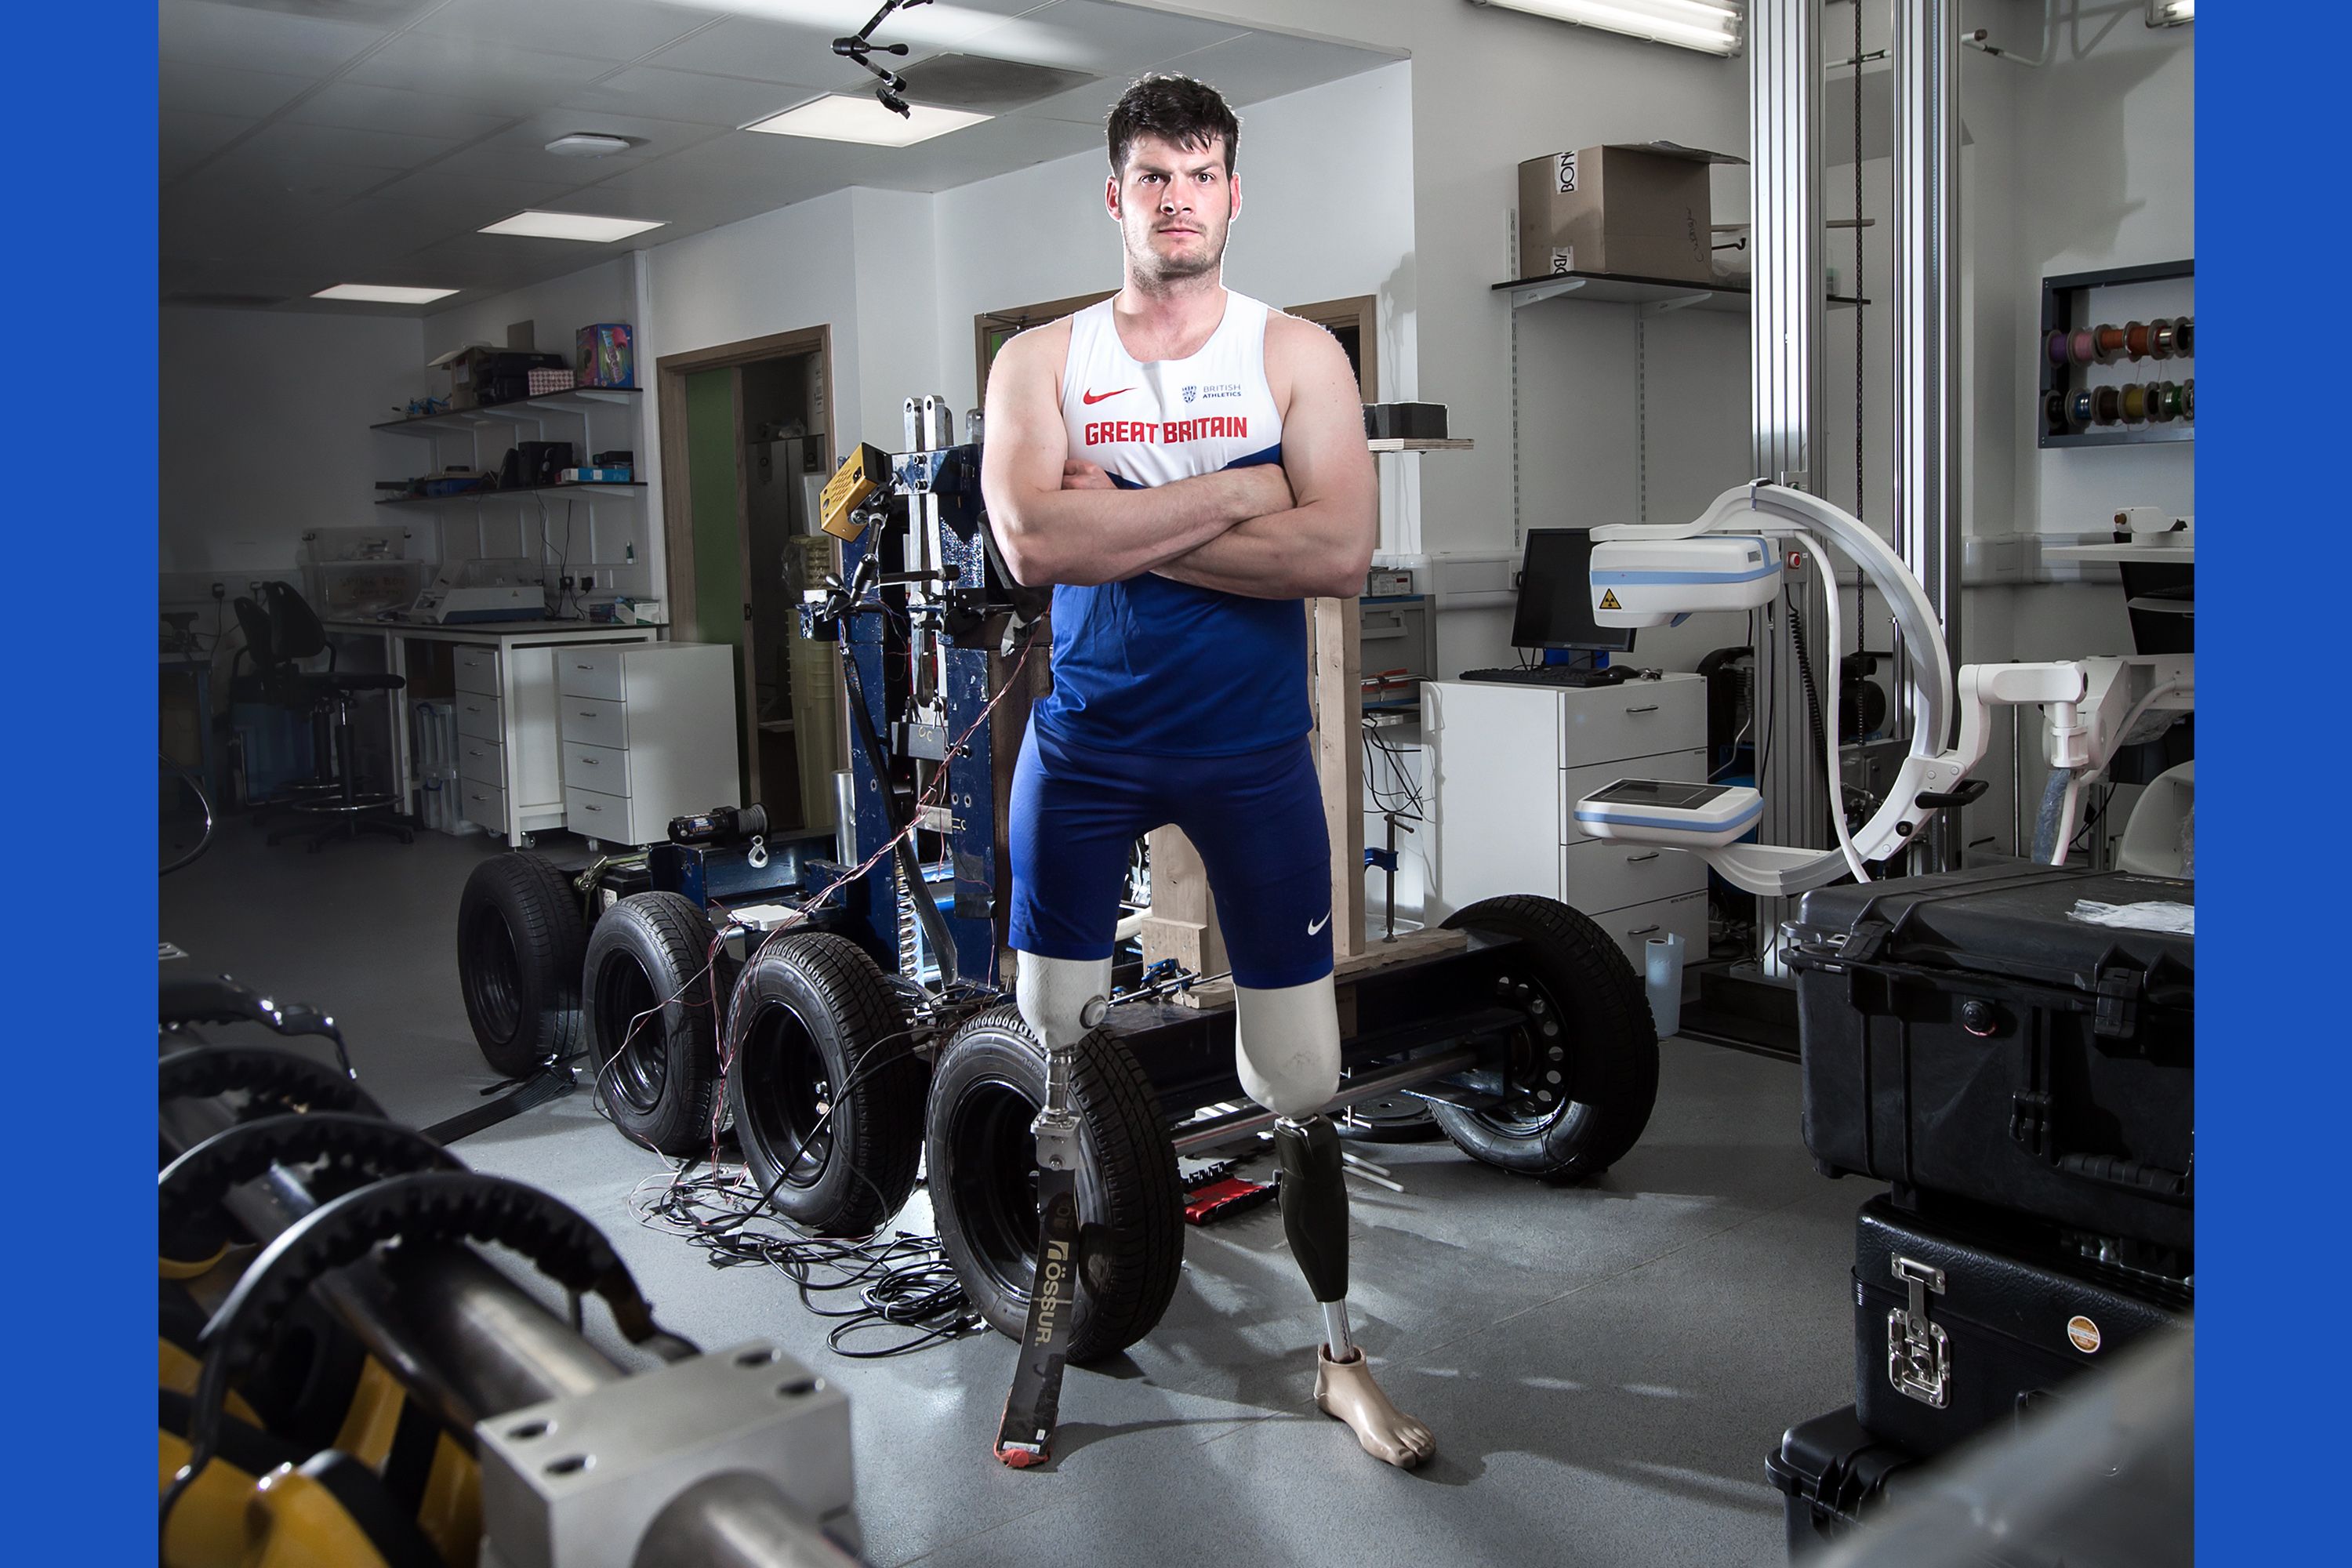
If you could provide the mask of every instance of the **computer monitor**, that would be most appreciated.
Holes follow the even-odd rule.
[[[1593,620],[1589,576],[1592,542],[1591,531],[1580,529],[1531,530],[1527,536],[1511,642],[1514,647],[1555,648],[1591,652],[1631,652],[1635,633],[1632,627],[1601,627]]]

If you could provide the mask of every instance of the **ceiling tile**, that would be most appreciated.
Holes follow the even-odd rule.
[[[415,244],[422,244],[451,235],[476,230],[564,195],[572,187],[562,181],[530,181],[446,172],[436,165],[404,177],[370,195],[370,207],[378,213],[408,215],[415,226]]]
[[[649,66],[634,66],[565,95],[561,101],[564,107],[610,110],[649,118],[733,128],[786,109],[816,94],[815,88],[765,83]]]
[[[1364,49],[1279,34],[1261,32],[1213,45],[1205,49],[1156,62],[1157,68],[1192,76],[1217,88],[1231,103],[1240,107],[1395,63],[1391,58]]]
[[[194,0],[163,0],[159,8],[158,52],[162,60],[317,77],[340,67],[387,36],[388,27]]]
[[[304,125],[282,121],[263,130],[229,154],[231,160],[258,163],[289,176],[309,163],[390,172],[413,170],[463,145],[454,137]]]
[[[259,121],[230,115],[166,110],[159,112],[159,137],[160,183],[167,184],[176,180],[232,139],[253,128]]]
[[[434,93],[338,79],[288,110],[286,118],[292,122],[361,130],[449,136],[463,141],[495,130],[511,120],[510,114],[463,105]]]
[[[714,21],[709,12],[637,0],[451,0],[416,23],[415,33],[510,47],[533,51],[577,56],[616,63],[635,59]]]
[[[1095,0],[1055,0],[971,37],[963,46],[971,52],[1078,68],[1099,74],[1138,75],[1159,60],[1198,50],[1245,33],[1245,28]]]
[[[417,91],[479,109],[523,116],[555,102],[611,68],[603,61],[410,33],[393,39],[348,73],[351,81]]]
[[[272,113],[317,83],[315,77],[247,70],[166,59],[159,62],[159,107],[164,110],[257,117]]]
[[[756,17],[737,17],[719,21],[718,25],[663,49],[650,63],[666,68],[698,71],[775,83],[793,83],[823,87],[871,77],[856,65],[831,53],[830,43],[839,30]],[[852,31],[863,22],[849,23]]]
[[[564,181],[575,185],[589,184],[729,132],[727,128],[588,110],[552,110],[479,142],[449,159],[452,169],[510,178]],[[627,151],[591,159],[562,156],[545,151],[548,142],[575,132],[624,137],[633,144]]]

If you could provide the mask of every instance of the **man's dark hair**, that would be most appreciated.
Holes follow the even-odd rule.
[[[1154,73],[1137,79],[1111,110],[1108,121],[1108,154],[1114,174],[1122,173],[1134,141],[1150,134],[1181,148],[1206,149],[1216,137],[1223,138],[1225,169],[1230,179],[1234,168],[1240,123],[1216,89],[1194,79],[1178,74]]]

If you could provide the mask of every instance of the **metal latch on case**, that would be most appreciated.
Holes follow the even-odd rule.
[[[1948,1407],[1950,1379],[1948,1340],[1944,1327],[1929,1320],[1927,1294],[1945,1292],[1945,1271],[1900,1256],[1892,1261],[1891,1272],[1907,1289],[1907,1305],[1890,1310],[1887,1320],[1888,1374],[1892,1386],[1903,1395],[1938,1409]]]

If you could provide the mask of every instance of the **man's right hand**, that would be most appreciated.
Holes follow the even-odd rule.
[[[1278,461],[1222,470],[1243,485],[1244,504],[1250,518],[1265,517],[1293,510],[1297,504],[1287,475]]]

